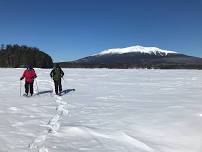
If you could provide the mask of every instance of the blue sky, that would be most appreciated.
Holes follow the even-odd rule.
[[[202,57],[202,0],[0,0],[0,44],[24,44],[30,46],[37,47],[51,55],[54,61],[66,61],[73,60],[96,53],[105,49],[131,46],[135,45],[152,46],[175,51],[179,51],[186,54]]]

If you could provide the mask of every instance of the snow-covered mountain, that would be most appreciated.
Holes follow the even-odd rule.
[[[137,45],[135,46],[124,48],[118,48],[105,50],[97,54],[94,55],[100,55],[115,54],[133,53],[142,53],[153,54],[158,55],[156,54],[164,56],[170,53],[171,54],[177,54],[177,52],[173,51],[165,50],[155,47],[145,47]]]
[[[194,57],[182,54],[177,51],[173,51],[165,50],[155,47],[148,47],[138,46],[139,45],[125,48],[123,48],[107,49],[96,54],[74,61],[70,62],[66,62],[60,63],[63,67],[67,67],[76,68],[74,67],[83,68],[145,68],[166,69],[202,69],[202,58]]]

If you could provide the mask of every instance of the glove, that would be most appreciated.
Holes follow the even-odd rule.
[[[23,77],[21,77],[20,80],[23,80]]]

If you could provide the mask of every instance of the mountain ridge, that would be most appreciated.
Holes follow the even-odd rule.
[[[162,55],[167,55],[168,53],[177,54],[177,52],[173,51],[165,50],[155,47],[145,47],[139,45],[133,46],[124,48],[120,48],[108,49],[100,52],[100,53],[94,55],[114,54],[118,54],[131,53],[139,52],[140,53],[156,54],[159,53],[161,54],[162,52]]]
[[[74,61],[68,62],[60,62],[60,63],[62,67],[71,68],[124,68],[122,69],[132,68],[165,69],[202,69],[202,58],[190,56],[177,52],[173,51],[165,50],[160,49],[156,47],[148,47],[138,46],[139,45],[125,48],[110,49],[102,51],[96,54],[85,57]]]

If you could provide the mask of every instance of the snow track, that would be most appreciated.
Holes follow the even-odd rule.
[[[50,69],[36,69],[38,76],[39,93],[31,98],[19,96],[20,91],[19,78],[24,69],[0,69],[1,74],[0,81],[0,142],[0,152],[202,152],[202,105],[201,101],[202,95],[202,71],[198,70],[142,70],[129,69],[125,70],[117,69],[64,69],[65,77],[63,84],[64,89],[63,96],[56,96],[52,93],[53,85],[49,76]],[[68,93],[73,90],[66,88],[77,88],[77,92]],[[22,94],[24,91],[24,83],[22,83]]]
[[[122,131],[112,131],[102,130],[95,128],[91,128],[84,126],[69,126],[63,128],[62,133],[58,134],[60,136],[65,136],[63,135],[70,136],[73,138],[82,138],[82,137],[89,140],[93,139],[94,140],[100,145],[102,145],[104,149],[107,144],[105,143],[107,140],[108,144],[110,142],[116,143],[117,145],[121,145],[124,147],[125,145],[125,150],[128,151],[132,151],[132,149],[135,149],[141,152],[155,152],[155,151],[150,145],[138,138],[133,136],[131,136],[126,133]],[[107,148],[106,146],[106,150]]]
[[[49,136],[49,135],[53,134],[57,134],[58,129],[59,131],[60,125],[60,120],[62,120],[63,116],[68,114],[67,105],[67,104],[63,99],[62,97],[57,95],[53,95],[53,98],[54,100],[57,104],[56,109],[56,113],[48,122],[46,126],[47,128],[47,130],[42,131],[29,145],[29,151],[32,152],[48,152],[48,150],[45,146],[45,142]],[[48,82],[51,83],[52,87],[52,90],[54,90],[54,83],[50,81]]]

